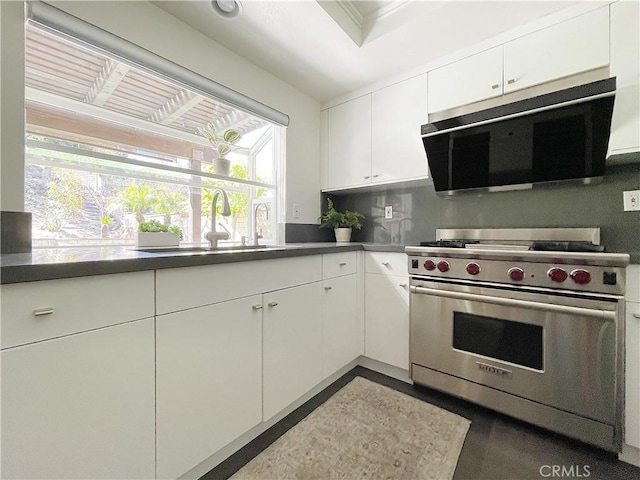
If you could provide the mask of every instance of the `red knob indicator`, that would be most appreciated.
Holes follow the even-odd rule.
[[[589,272],[585,270],[581,269],[576,269],[571,272],[570,276],[573,281],[577,284],[582,285],[588,284],[591,280],[591,276]]]
[[[431,260],[426,260],[423,265],[426,270],[431,271],[435,270],[436,266],[435,262],[434,262]]]
[[[439,261],[437,265],[438,270],[443,273],[448,272],[450,269],[450,264],[446,261]]]
[[[466,265],[466,271],[471,275],[475,275],[479,274],[481,269],[479,264],[475,263],[476,262],[471,262]]]
[[[514,281],[518,282],[523,280],[525,276],[524,272],[521,268],[515,267],[508,269],[508,275],[511,280]]]
[[[552,268],[548,270],[547,274],[548,276],[553,282],[560,283],[564,282],[568,277],[567,273],[564,269],[560,268]]]

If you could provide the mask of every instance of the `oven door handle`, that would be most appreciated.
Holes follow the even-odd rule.
[[[616,312],[602,310],[544,303],[531,301],[490,296],[470,294],[466,293],[441,290],[416,286],[410,286],[410,292],[416,294],[423,294],[444,297],[461,300],[480,302],[512,307],[526,308],[557,313],[593,317],[610,321],[615,321],[616,317]]]

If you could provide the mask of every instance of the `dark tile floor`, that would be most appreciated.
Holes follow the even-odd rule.
[[[361,376],[435,405],[467,418],[472,422],[463,447],[453,480],[513,480],[575,478],[599,480],[625,479],[640,480],[640,468],[619,461],[615,455],[511,418],[473,404],[427,388],[411,385],[361,367],[356,367],[201,478],[201,480],[226,479],[257,455],[356,376]]]

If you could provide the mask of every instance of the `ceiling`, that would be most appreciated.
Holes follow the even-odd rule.
[[[469,0],[394,0],[390,1],[338,0],[242,0],[242,14],[232,19],[225,19],[214,13],[209,0],[184,0],[180,1],[155,1],[155,5],[258,66],[321,102],[326,102],[368,85],[427,64],[436,59],[516,27],[576,4],[578,0],[562,1],[538,0],[525,1],[507,0],[491,1]]]

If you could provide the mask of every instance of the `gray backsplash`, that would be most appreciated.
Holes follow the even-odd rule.
[[[640,163],[608,166],[602,183],[593,185],[580,185],[569,183],[549,184],[528,190],[484,193],[468,193],[447,197],[436,195],[433,185],[383,191],[343,194],[330,194],[338,210],[348,209],[361,212],[367,217],[363,229],[354,232],[352,240],[365,242],[415,245],[422,241],[435,239],[435,228],[515,228],[538,227],[601,227],[601,242],[609,252],[623,252],[631,254],[633,263],[640,263],[640,212],[623,212],[623,190],[640,190]],[[393,206],[393,219],[384,219],[384,208],[387,204]],[[326,208],[326,200],[323,196],[323,212]]]

